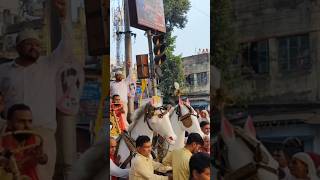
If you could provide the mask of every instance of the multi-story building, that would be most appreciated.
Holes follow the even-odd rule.
[[[197,108],[204,109],[208,108],[210,101],[209,95],[210,91],[210,59],[209,52],[207,51],[202,52],[204,53],[199,53],[199,54],[186,57],[183,58],[182,63],[183,61],[184,75],[185,75],[187,84],[185,89],[183,89],[183,94],[188,97],[193,107]]]
[[[277,142],[281,143],[285,138],[293,136],[297,137],[304,141],[305,149],[311,151],[320,152],[320,67],[320,0],[305,0],[301,1],[281,0],[256,1],[254,0],[232,0],[232,6],[235,19],[234,27],[237,33],[241,48],[241,56],[234,62],[234,66],[241,70],[244,80],[240,81],[233,91],[233,95],[241,95],[246,94],[249,101],[248,107],[244,112],[238,113],[242,110],[237,109],[235,114],[231,115],[234,119],[234,123],[242,123],[247,114],[251,114],[257,127],[257,132],[259,137],[267,142]]]

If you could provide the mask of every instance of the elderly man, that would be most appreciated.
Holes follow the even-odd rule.
[[[0,90],[3,94],[5,98],[5,107],[7,108],[15,104],[20,104],[22,103],[27,105],[33,110],[33,125],[36,132],[41,135],[44,140],[43,149],[48,156],[48,162],[46,165],[38,167],[38,171],[39,179],[48,180],[52,179],[55,170],[56,152],[56,145],[55,134],[57,126],[56,115],[56,74],[58,70],[65,62],[70,60],[72,55],[70,47],[72,47],[71,32],[71,17],[69,13],[67,14],[65,0],[53,0],[57,13],[60,18],[61,28],[61,40],[57,48],[49,55],[44,57],[40,55],[41,49],[40,40],[36,32],[31,29],[26,29],[20,32],[16,39],[16,49],[19,55],[19,56],[10,63],[6,63],[0,67]]]
[[[208,135],[204,135],[203,140],[204,140],[204,144],[200,149],[201,152],[204,152],[210,155],[210,137]]]
[[[127,63],[127,68],[129,68],[129,74],[125,80],[123,77],[123,75],[121,71],[117,71],[115,74],[115,81],[111,82],[110,83],[110,94],[111,98],[113,95],[118,95],[120,96],[120,100],[122,101],[124,106],[123,107],[125,112],[125,116],[123,117],[127,118],[128,110],[128,96],[129,90],[128,92],[130,82],[131,80],[131,76],[132,72],[131,67],[131,63],[129,60]]]

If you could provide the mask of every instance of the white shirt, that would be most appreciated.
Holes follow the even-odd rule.
[[[113,176],[121,178],[126,178],[130,175],[129,174],[130,169],[123,169],[119,168],[110,158],[110,180],[112,179],[111,176]]]
[[[57,125],[56,120],[56,82],[55,80],[57,71],[63,64],[65,62],[69,61],[71,55],[71,51],[70,47],[72,47],[71,40],[71,23],[65,20],[61,22],[62,36],[61,40],[57,48],[49,56],[41,57],[34,63],[26,67],[20,66],[13,61],[0,66],[0,91],[4,94],[6,111],[14,104],[23,103],[27,105],[31,108],[33,116],[33,127],[43,127],[55,130]]]
[[[116,94],[119,95],[121,100],[126,104],[128,101],[128,91],[129,85],[131,78],[132,70],[129,70],[129,74],[126,79],[123,79],[119,82],[114,81],[110,83],[110,95],[111,97]]]

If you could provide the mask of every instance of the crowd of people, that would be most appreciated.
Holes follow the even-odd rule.
[[[272,153],[273,158],[279,163],[279,179],[282,180],[320,180],[319,174],[320,166],[320,156],[315,153],[309,152],[304,152],[303,142],[297,138],[287,138],[284,142],[282,147],[275,149]]]
[[[185,145],[182,149],[178,149],[168,153],[167,155],[161,163],[154,161],[151,155],[152,148],[152,144],[151,139],[147,136],[142,135],[137,138],[135,142],[136,148],[138,152],[132,160],[131,164],[131,168],[127,169],[122,169],[118,167],[121,163],[115,152],[116,147],[117,143],[115,139],[111,137],[110,140],[110,163],[111,177],[110,179],[114,180],[118,177],[127,179],[132,180],[141,180],[154,179],[165,180],[170,179],[183,180],[187,179],[196,180],[210,180],[210,156],[208,152],[203,152],[200,150],[204,145],[204,141],[202,137],[197,133],[190,133],[188,136],[187,141]],[[164,174],[161,175],[154,172],[156,171]],[[168,175],[164,175],[167,173]]]
[[[170,179],[183,180],[187,179],[200,180],[206,180],[210,179],[210,121],[206,120],[209,117],[204,115],[201,122],[199,117],[200,127],[205,136],[201,137],[199,133],[189,133],[186,138],[185,147],[168,153],[161,163],[154,161],[151,155],[152,147],[152,141],[148,136],[140,135],[135,141],[135,145],[138,152],[132,161],[130,169],[122,169],[118,167],[121,163],[119,160],[120,158],[115,154],[116,152],[117,143],[116,138],[110,137],[110,159],[111,179],[114,180],[118,177],[133,180],[156,179]],[[111,109],[117,113],[115,113],[118,118],[119,124],[125,124],[124,111],[120,102],[118,93],[112,96],[112,104]],[[123,127],[120,125],[122,131],[127,131],[127,126]],[[156,171],[163,174],[160,175],[154,172]],[[118,105],[117,108],[112,105]]]
[[[135,139],[135,146],[137,153],[131,161],[131,165],[129,169],[123,169],[119,167],[122,162],[119,162],[120,157],[116,155],[117,142],[116,138],[110,136],[110,165],[111,175],[110,179],[114,180],[118,178],[122,178],[132,180],[163,179],[188,180],[186,179],[199,180],[206,180],[210,179],[210,123],[209,112],[206,110],[195,109],[198,116],[199,124],[204,135],[203,137],[197,133],[186,133],[185,147],[167,153],[161,163],[154,160],[151,154],[152,148],[152,140],[148,136],[142,135]],[[129,70],[129,74],[127,78],[119,71],[115,73],[115,81],[110,84],[110,92],[111,100],[110,111],[114,117],[115,116],[121,132],[127,133],[129,124],[127,113],[128,115],[128,104],[127,106],[131,71],[131,61],[127,62],[127,67]]]

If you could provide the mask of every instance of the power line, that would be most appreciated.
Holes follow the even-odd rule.
[[[207,13],[200,9],[195,6],[191,6],[200,13],[209,18],[210,18],[210,14],[209,16]]]

